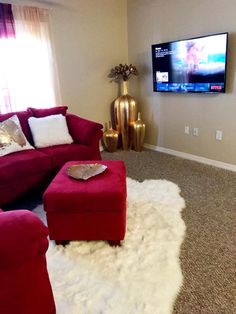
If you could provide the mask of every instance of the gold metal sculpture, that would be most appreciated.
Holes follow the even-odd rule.
[[[101,164],[96,163],[92,164],[86,164],[72,165],[67,168],[67,174],[73,178],[76,179],[86,180],[103,172],[107,169],[107,166]]]
[[[116,128],[116,129],[121,135],[122,141],[122,145],[124,150],[128,150],[131,148],[133,140],[133,125],[135,121],[137,118],[137,104],[133,97],[132,98],[129,94],[128,96],[127,85],[127,81],[122,81],[122,83],[121,96],[120,96],[115,100],[114,105],[114,117]]]
[[[112,78],[112,81],[121,82],[121,96],[116,99],[114,103],[114,119],[115,125],[117,130],[121,136],[123,149],[128,150],[132,147],[133,143],[133,124],[137,118],[137,104],[133,97],[128,94],[127,82],[132,75],[138,76],[137,68],[131,64],[130,65],[124,64],[119,64],[119,65],[111,69],[110,73],[108,77]]]
[[[106,129],[104,133],[103,134],[103,141],[106,148],[109,152],[115,152],[117,149],[118,143],[118,139],[119,133],[118,131],[113,129],[111,123],[111,121],[109,121],[109,127],[107,131]]]
[[[145,132],[145,125],[141,119],[141,114],[139,111],[137,121],[135,121],[133,125],[134,133],[134,147],[135,151],[140,152],[142,151],[143,147]]]

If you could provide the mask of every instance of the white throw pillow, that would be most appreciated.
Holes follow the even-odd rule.
[[[29,124],[32,134],[35,146],[38,148],[46,147],[63,144],[72,144],[73,140],[68,130],[66,119],[63,115],[59,114],[60,115],[52,115],[45,117],[40,118],[30,117],[28,120]]]
[[[2,122],[0,122],[0,156],[3,156],[14,152],[31,149],[34,149],[34,147],[30,145],[25,136],[21,128],[21,126],[18,118],[17,115],[13,115],[13,116],[7,119]]]

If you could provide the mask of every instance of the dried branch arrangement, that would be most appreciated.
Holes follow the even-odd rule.
[[[108,77],[113,79],[110,81],[116,81],[116,82],[121,80],[122,79],[124,81],[128,81],[130,77],[130,76],[134,75],[136,76],[138,75],[138,71],[137,71],[136,67],[131,64],[130,65],[124,64],[119,64],[119,65],[112,68],[108,76]]]

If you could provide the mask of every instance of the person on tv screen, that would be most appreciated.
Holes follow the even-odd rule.
[[[198,70],[200,61],[201,61],[203,53],[204,47],[204,46],[199,44],[195,41],[188,41],[186,44],[186,50],[187,48],[186,57],[187,69],[188,73],[191,73],[197,70]]]

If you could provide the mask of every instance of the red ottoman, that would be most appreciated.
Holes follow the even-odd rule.
[[[48,187],[44,194],[44,208],[46,212],[50,239],[54,239],[58,243],[69,240],[107,240],[118,245],[120,240],[124,239],[126,227],[126,173],[123,161],[100,160],[98,161],[74,161],[68,162],[64,165]],[[99,163],[107,166],[107,169],[102,173],[87,180],[77,180],[72,178],[67,175],[67,169],[70,165],[81,164],[85,163]]]

